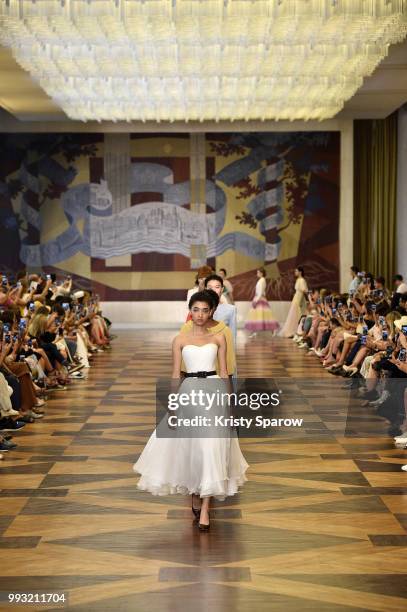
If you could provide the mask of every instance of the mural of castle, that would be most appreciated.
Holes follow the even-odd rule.
[[[225,267],[235,287],[237,299],[250,299],[255,281],[254,269],[264,264],[269,275],[269,299],[290,299],[292,290],[292,273],[296,265],[304,265],[310,285],[324,286],[336,289],[338,285],[339,164],[340,137],[338,132],[283,132],[276,133],[168,134],[2,134],[0,142],[0,223],[2,238],[0,272],[12,274],[24,268],[73,274],[81,286],[94,288],[106,300],[184,299],[186,288],[192,286],[195,267],[207,263],[216,268]]]

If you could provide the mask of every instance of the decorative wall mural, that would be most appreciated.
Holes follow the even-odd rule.
[[[72,272],[83,287],[95,287],[106,300],[157,299],[183,299],[187,287],[192,286],[195,268],[206,263],[216,268],[225,267],[234,285],[237,299],[249,299],[255,282],[253,271],[260,265],[267,265],[270,299],[289,299],[292,289],[292,272],[296,265],[305,265],[309,284],[338,288],[339,160],[340,138],[338,132],[292,132],[288,133],[185,134],[2,134],[0,146],[0,222],[2,233],[1,272],[12,274],[24,268]]]

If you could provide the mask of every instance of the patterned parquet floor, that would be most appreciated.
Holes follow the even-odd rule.
[[[55,393],[48,403],[46,417],[15,434],[18,449],[9,453],[0,464],[0,546],[2,550],[0,591],[65,591],[69,598],[68,609],[78,611],[179,611],[246,612],[295,611],[342,612],[355,610],[394,611],[407,609],[407,474],[400,471],[400,465],[407,462],[407,453],[396,448],[385,433],[355,437],[344,430],[343,380],[335,381],[290,341],[265,335],[250,339],[239,331],[238,364],[240,377],[289,376],[298,383],[298,398],[292,402],[293,415],[305,410],[310,421],[301,435],[288,433],[270,438],[241,439],[241,447],[250,466],[247,481],[240,494],[213,506],[211,532],[202,535],[193,523],[188,497],[153,497],[136,489],[137,477],[131,469],[154,426],[155,379],[170,375],[170,343],[174,333],[167,331],[121,331],[111,352],[98,355],[87,380],[74,382],[70,391]],[[328,397],[316,391],[321,380],[333,385]],[[30,610],[58,609],[54,606],[27,605]],[[12,609],[3,602],[1,610]]]

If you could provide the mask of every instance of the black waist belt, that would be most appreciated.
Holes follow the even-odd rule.
[[[185,373],[185,377],[192,377],[205,378],[209,376],[216,375],[216,371],[201,371],[199,372]]]

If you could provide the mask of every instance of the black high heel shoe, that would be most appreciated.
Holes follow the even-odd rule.
[[[203,532],[209,531],[210,527],[210,523],[206,524],[203,524],[199,522],[198,525],[199,530]],[[208,511],[208,518],[210,518],[210,515]]]
[[[191,498],[191,509],[196,519],[199,519],[200,515],[201,508],[194,508],[193,503],[193,495]]]

